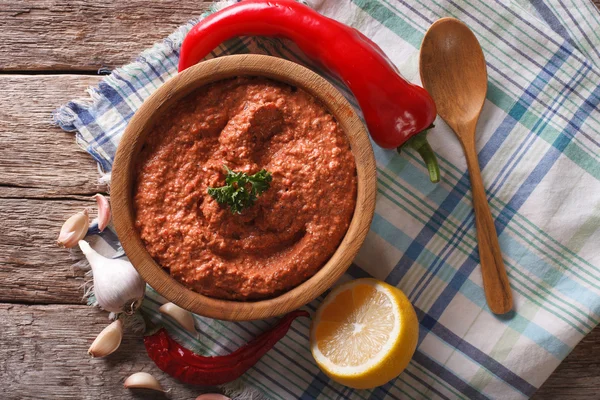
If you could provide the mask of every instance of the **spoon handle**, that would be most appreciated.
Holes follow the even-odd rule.
[[[474,206],[478,244],[484,289],[488,305],[494,314],[504,314],[512,310],[512,296],[505,267],[502,258],[496,230],[487,199],[478,161],[474,140],[463,144],[470,176],[473,206]]]

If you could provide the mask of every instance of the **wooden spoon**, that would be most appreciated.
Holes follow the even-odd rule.
[[[470,175],[472,196],[475,213],[479,252],[485,293],[489,307],[495,314],[504,314],[512,309],[512,297],[499,245],[496,231],[487,200],[479,166],[475,144],[476,125],[486,97],[487,87],[487,75],[485,59],[477,38],[465,24],[454,18],[442,18],[434,23],[427,32],[422,43],[420,58],[420,71],[423,85],[432,96],[436,104],[438,113],[441,117],[455,132],[464,150]]]

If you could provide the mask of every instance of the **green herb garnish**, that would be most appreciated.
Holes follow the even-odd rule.
[[[256,201],[259,195],[269,189],[272,178],[271,173],[263,169],[253,175],[249,175],[243,172],[234,172],[224,165],[227,175],[225,179],[226,185],[221,187],[216,188],[208,187],[208,193],[220,204],[225,204],[229,206],[232,213],[240,213],[245,208],[252,206]]]

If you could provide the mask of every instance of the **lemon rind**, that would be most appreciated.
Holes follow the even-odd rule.
[[[365,279],[358,282],[354,281],[343,284],[333,290],[327,297],[327,302],[321,305],[315,316],[313,323],[315,326],[320,322],[322,310],[338,296],[342,292],[349,289],[358,284],[368,284],[377,290],[386,294],[391,303],[396,317],[393,330],[390,334],[390,338],[378,353],[367,362],[358,366],[352,366],[342,367],[335,364],[328,359],[319,349],[316,340],[311,340],[311,349],[313,356],[321,367],[330,373],[340,377],[351,377],[363,375],[383,363],[388,355],[398,344],[401,339],[401,312],[398,301],[390,290],[373,279]],[[314,331],[311,328],[311,337]]]

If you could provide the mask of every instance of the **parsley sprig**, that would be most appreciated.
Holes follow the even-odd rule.
[[[240,213],[245,208],[252,206],[260,195],[264,192],[269,189],[272,178],[271,173],[263,169],[253,175],[249,175],[243,172],[234,172],[225,165],[223,165],[227,174],[225,180],[225,186],[215,188],[209,187],[207,192],[220,204],[224,204],[229,206],[232,213]]]

